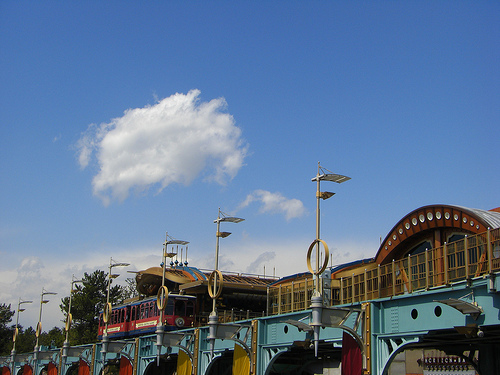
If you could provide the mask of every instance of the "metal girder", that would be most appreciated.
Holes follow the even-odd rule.
[[[157,356],[157,360],[159,363],[160,351],[160,346],[169,347],[177,347],[185,352],[189,356],[190,360],[194,368],[194,357],[192,351],[187,347],[192,345],[196,333],[192,332],[164,332],[160,330],[157,330],[157,338],[149,340],[157,344],[158,350]],[[181,342],[188,337],[186,345],[182,345]]]
[[[110,353],[120,353],[125,346],[126,346],[127,342],[123,341],[111,341],[108,343],[107,352]]]
[[[58,352],[50,351],[42,351],[38,352],[38,360],[51,360],[55,354],[59,353]]]
[[[215,339],[228,339],[234,341],[243,347],[248,356],[250,360],[250,373],[254,373],[255,366],[255,362],[254,357],[251,350],[246,343],[249,337],[252,333],[252,328],[251,324],[242,324],[226,323],[222,324],[218,323],[212,323],[209,338],[213,343]],[[245,327],[247,330],[243,339],[244,340],[238,339],[238,335]]]
[[[361,337],[358,333],[359,324],[364,324],[364,320],[366,316],[365,312],[366,308],[351,308],[325,307],[322,302],[322,297],[312,297],[310,323],[308,324],[301,321],[306,318],[299,320],[289,319],[283,322],[297,327],[299,330],[314,334],[314,340],[315,356],[317,356],[320,336],[320,328],[328,327],[333,328],[339,328],[350,333],[355,339],[361,350],[363,358],[363,367],[366,369],[369,355],[367,348],[366,329],[362,329]],[[350,327],[344,324],[353,314],[357,314],[353,327]]]

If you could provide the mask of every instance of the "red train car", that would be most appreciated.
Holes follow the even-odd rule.
[[[132,337],[155,332],[160,318],[160,313],[157,306],[156,297],[151,297],[140,300],[113,307],[107,329],[109,339]],[[169,294],[166,308],[163,315],[165,328],[167,330],[175,330],[193,326],[195,321],[196,301],[196,297],[193,296]],[[101,310],[99,318],[98,339],[101,341],[105,326],[103,318],[103,313]]]

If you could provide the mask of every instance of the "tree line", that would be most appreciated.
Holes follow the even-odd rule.
[[[71,309],[72,319],[71,329],[69,331],[69,341],[72,346],[96,342],[99,322],[99,312],[102,311],[106,302],[108,282],[108,274],[102,270],[97,270],[92,273],[84,273],[81,283],[75,283],[72,293]],[[0,306],[0,356],[10,355],[13,345],[13,337],[15,329],[15,309],[3,302]],[[16,342],[16,353],[23,353],[32,352],[36,343],[36,336],[34,327],[24,328],[19,324]],[[110,285],[110,301],[113,305],[123,303],[124,300],[138,295],[134,279],[127,279],[127,286]],[[39,345],[55,348],[61,348],[65,340],[66,332],[64,328],[54,327],[47,332],[42,332],[39,338]],[[60,308],[67,320],[70,296],[61,299]],[[65,321],[60,324],[65,326]]]

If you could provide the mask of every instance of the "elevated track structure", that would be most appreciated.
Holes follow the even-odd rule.
[[[32,352],[0,358],[3,375],[34,375],[53,375],[64,374],[101,375],[115,369],[119,375],[222,374],[257,374],[261,375],[292,374],[467,374],[500,375],[500,214],[497,210],[487,211],[447,205],[434,205],[420,208],[403,217],[391,230],[382,242],[375,257],[329,268],[320,275],[320,287],[309,272],[269,281],[267,287],[267,312],[262,316],[232,320],[220,312],[216,324],[191,327],[172,332],[158,331],[150,335],[108,343],[107,352],[102,353],[102,343],[72,347],[64,362],[60,350],[40,350],[36,361]],[[210,287],[208,278],[187,281],[183,289]],[[315,294],[316,287],[321,289],[321,295]]]

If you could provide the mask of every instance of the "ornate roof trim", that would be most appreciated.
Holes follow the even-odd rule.
[[[459,206],[445,205],[429,205],[417,209],[404,216],[392,229],[381,244],[375,258],[376,263],[381,264],[386,263],[392,260],[396,254],[398,245],[409,238],[417,234],[430,229],[443,228],[456,228],[462,231],[472,233],[479,233],[487,231],[488,228],[494,229],[500,227],[500,212],[467,208]]]

